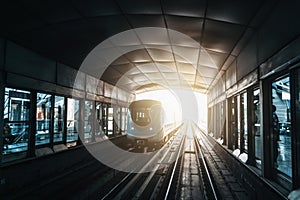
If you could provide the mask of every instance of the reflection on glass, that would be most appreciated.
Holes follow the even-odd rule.
[[[247,94],[246,92],[242,94],[241,99],[242,97],[241,104],[242,102],[243,116],[243,129],[244,129],[243,131],[244,135],[243,140],[244,138],[244,149],[247,153],[248,146],[248,142],[247,138],[248,133],[247,124],[248,126],[247,113]]]
[[[122,112],[121,117],[122,118],[121,127],[122,134],[127,134],[125,133],[126,129],[127,115],[127,108],[123,107],[121,108]]]
[[[25,151],[28,149],[29,124],[30,99],[30,91],[19,90],[10,88],[5,88],[4,103],[4,119],[3,142],[3,149],[2,153],[5,154],[15,153]]]
[[[64,117],[65,107],[64,102],[65,98],[61,96],[55,96],[54,107],[54,142],[59,142],[63,140],[64,128]]]
[[[113,133],[113,109],[114,108],[110,107],[108,109],[108,135],[112,135]]]
[[[256,161],[259,165],[260,168],[261,161],[261,157],[262,141],[262,136],[260,132],[261,120],[260,101],[260,89],[255,89],[253,92],[253,103],[254,113],[254,117],[253,122],[254,120],[254,126],[253,128],[255,136],[255,142],[254,140],[255,146],[255,153]]]
[[[90,142],[91,138],[92,138],[93,128],[93,115],[92,117],[93,102],[91,101],[85,101],[84,124],[84,142]]]
[[[273,165],[277,170],[282,172],[291,177],[292,175],[292,171],[291,148],[291,136],[290,129],[291,131],[290,112],[290,82],[289,77],[285,77],[272,83],[272,102],[273,106],[272,123],[272,133],[271,137],[272,143],[273,161]]]
[[[114,118],[115,122],[115,134],[118,135],[119,135],[121,130],[120,131],[121,123],[122,123],[121,120],[121,108],[116,106],[115,106],[114,110],[115,116],[114,114],[115,120]]]
[[[240,96],[237,96],[237,147],[235,147],[239,149],[241,148],[240,143],[241,145],[241,122],[240,124],[241,120],[241,112],[240,107],[241,109],[240,102],[241,104]]]
[[[237,120],[238,116],[237,115],[237,104],[236,97],[232,97],[231,100],[231,131],[231,141],[233,150],[236,149],[238,149],[238,130],[238,124]]]
[[[107,130],[108,126],[108,105],[106,104],[102,104],[102,129],[105,135],[106,134],[107,136],[108,132],[108,128]]]
[[[79,104],[80,106],[79,100],[70,98],[68,98],[67,103],[68,107],[67,105],[67,142],[71,142],[79,140],[78,139],[78,131],[79,113]]]
[[[36,139],[35,143],[36,145],[40,145],[50,143],[50,136],[51,116],[51,106],[52,102],[51,95],[43,93],[37,93],[37,100],[36,119]]]
[[[98,102],[96,102],[96,111],[95,113],[96,117],[95,115],[96,119],[95,130],[95,135],[96,137],[101,135],[102,131],[103,133],[102,128],[102,103]]]

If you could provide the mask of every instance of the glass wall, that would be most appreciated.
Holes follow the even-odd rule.
[[[103,134],[102,125],[102,103],[100,102],[96,102],[96,106],[95,115],[96,119],[95,130],[95,136],[96,138],[100,136],[101,136],[102,132]]]
[[[115,135],[120,135],[121,133],[121,122],[122,124],[121,117],[121,108],[118,106],[114,106],[114,120],[115,124],[114,128],[115,132]]]
[[[84,136],[84,142],[90,142],[92,139],[93,132],[94,126],[93,106],[93,101],[85,101],[84,118],[84,133],[83,138]]]
[[[270,138],[271,140],[271,151],[273,159],[273,166],[279,171],[291,177],[292,175],[292,167],[291,144],[291,126],[290,103],[290,81],[289,77],[284,77],[273,82],[272,85],[272,118],[271,116],[272,122],[272,133]]]
[[[11,88],[5,88],[4,103],[4,119],[3,142],[3,149],[2,153],[5,154],[15,153],[25,151],[28,149],[29,127],[30,103],[30,91],[19,90]]]
[[[43,93],[37,93],[37,97],[36,116],[36,137],[35,144],[38,145],[48,144],[50,143],[50,139],[51,115],[52,99],[52,95]]]
[[[241,149],[241,127],[242,129],[241,124],[241,99],[239,94],[236,98],[237,103],[236,101],[237,113],[236,111],[237,117],[237,129],[236,131],[237,137],[236,141],[237,139],[236,147],[234,148],[238,149]]]
[[[55,96],[54,101],[54,142],[61,142],[63,141],[64,129],[64,123],[65,105],[65,98],[61,96]]]
[[[232,97],[229,99],[230,105],[230,114],[229,112],[230,119],[229,117],[231,136],[230,134],[228,144],[230,148],[234,150],[238,148],[238,120],[237,103],[237,97],[235,96],[236,97]]]
[[[124,135],[126,134],[126,130],[127,116],[127,109],[126,107],[122,107],[121,110],[122,114],[121,115],[122,120],[121,121],[121,131],[122,133],[120,134]]]
[[[108,135],[108,104],[103,103],[102,106],[102,129],[105,135]]]
[[[248,115],[247,108],[247,94],[245,91],[241,96],[241,123],[243,139],[242,145],[241,145],[244,152],[247,152],[248,146],[248,131],[247,124],[248,126],[247,113]]]
[[[79,120],[80,105],[80,101],[77,99],[68,98],[67,101],[67,142],[75,142],[78,140]]]
[[[261,89],[257,88],[253,90],[253,103],[254,113],[253,118],[254,116],[253,123],[254,121],[253,126],[254,134],[255,136],[254,143],[255,149],[254,147],[256,162],[260,168],[261,167],[262,145],[262,136],[260,132],[261,123],[261,119],[260,100],[260,90]]]
[[[113,107],[108,107],[108,116],[107,121],[108,119],[107,124],[108,122],[107,127],[107,132],[108,130],[107,134],[109,135],[113,135],[113,133],[114,129],[113,131],[114,121],[113,117],[114,115],[114,111]]]

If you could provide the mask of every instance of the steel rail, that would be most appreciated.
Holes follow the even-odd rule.
[[[197,137],[195,136],[194,136],[196,148],[198,149],[198,151],[200,154],[202,161],[205,171],[205,173],[207,176],[209,183],[213,196],[214,199],[216,200],[218,199],[217,194],[215,189],[215,185],[214,187],[213,183],[210,173],[208,169],[207,163],[204,156],[203,152],[202,152],[200,143]],[[199,156],[197,156],[198,158],[199,160]]]

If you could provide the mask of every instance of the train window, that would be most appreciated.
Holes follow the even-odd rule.
[[[37,99],[36,118],[36,137],[35,144],[38,145],[49,144],[50,142],[50,137],[51,117],[52,97],[52,95],[43,93],[37,93]]]
[[[138,109],[132,109],[131,114],[132,119],[134,122],[135,123],[141,126],[144,126],[150,123],[149,109],[145,108],[140,108]]]
[[[86,143],[91,141],[93,133],[94,125],[93,120],[94,122],[93,111],[93,102],[91,101],[85,101],[84,118],[84,133],[83,138]]]
[[[54,101],[54,142],[59,142],[63,141],[64,127],[64,122],[65,104],[65,98],[61,96],[55,96]]]
[[[292,168],[291,145],[291,127],[290,104],[290,81],[289,77],[285,77],[280,79],[273,82],[272,85],[272,118],[271,116],[272,124],[271,145],[271,149],[273,160],[273,166],[279,171],[289,176],[292,176]]]
[[[262,136],[260,132],[261,120],[260,100],[260,89],[258,88],[253,90],[253,105],[254,111],[253,128],[255,137],[254,142],[254,148],[256,161],[258,165],[258,167],[261,167],[262,145]]]
[[[72,142],[75,146],[78,139],[78,129],[79,117],[80,105],[80,101],[76,99],[68,98],[67,101],[67,125],[66,123],[67,129],[67,142],[70,143]]]
[[[19,90],[11,88],[5,88],[4,103],[4,120],[3,143],[3,149],[2,154],[8,154],[22,152],[28,150],[29,123],[30,103],[30,91]]]

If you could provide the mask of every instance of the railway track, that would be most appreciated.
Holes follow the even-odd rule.
[[[195,131],[194,124],[188,123],[179,130],[177,134],[175,134],[168,144],[161,149],[151,158],[147,164],[153,166],[153,170],[145,173],[129,173],[105,194],[100,199],[184,199],[217,199],[217,194],[214,188],[213,179],[212,179],[204,157],[201,148],[199,140],[194,134]]]

